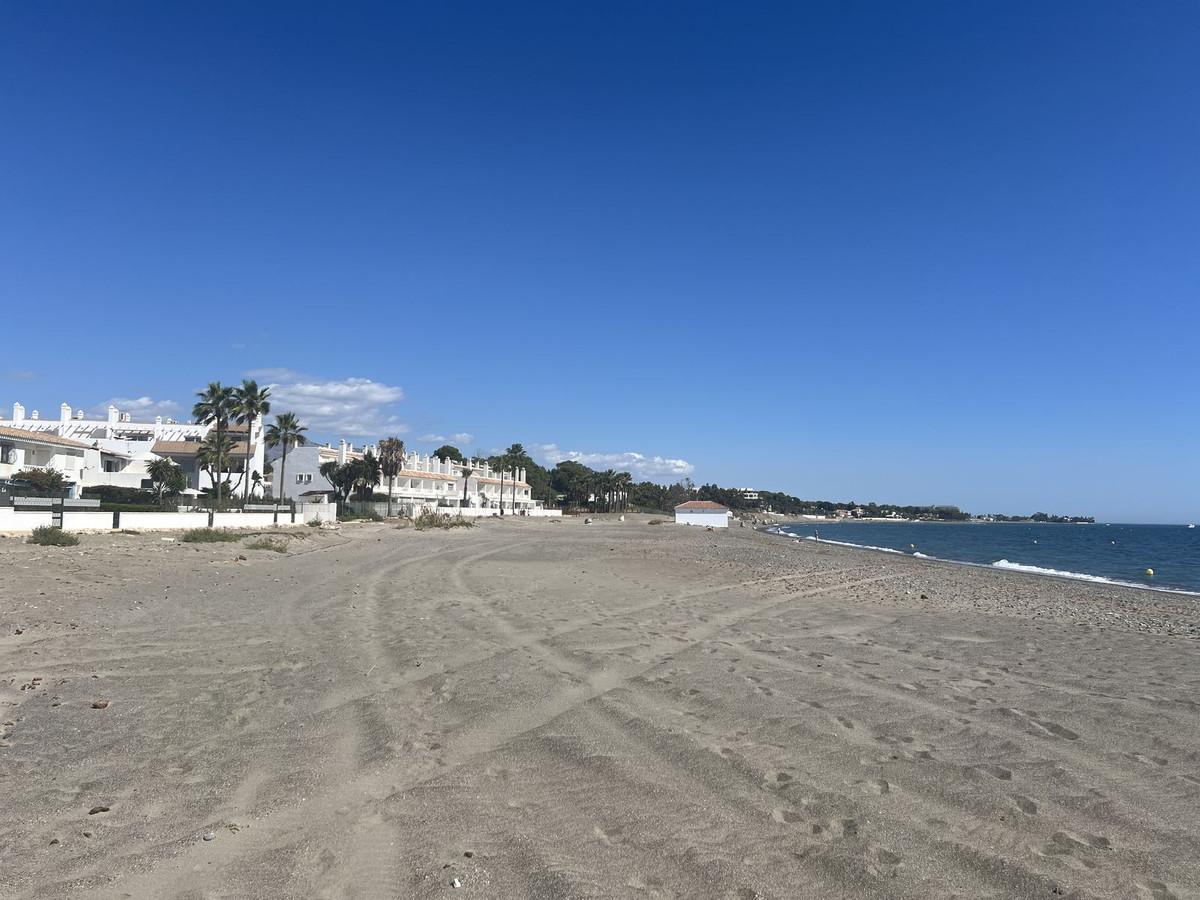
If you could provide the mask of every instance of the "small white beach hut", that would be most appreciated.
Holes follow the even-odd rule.
[[[701,500],[692,500],[679,505],[674,508],[676,524],[697,525],[718,528],[727,528],[730,512],[727,507],[713,501]]]

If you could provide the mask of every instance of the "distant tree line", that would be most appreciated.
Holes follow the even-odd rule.
[[[1048,514],[1044,512],[1037,512],[1029,516],[1013,516],[1001,514],[993,514],[983,517],[997,522],[1025,522],[1071,524],[1094,524],[1095,518],[1091,516],[1065,516]]]
[[[432,455],[470,465],[485,461],[495,470],[508,471],[524,467],[533,499],[549,505],[599,512],[631,510],[652,513],[669,513],[679,504],[692,500],[711,500],[738,512],[769,511],[787,516],[832,515],[838,510],[857,510],[862,518],[899,518],[932,521],[967,521],[972,515],[952,505],[905,505],[802,499],[781,492],[759,491],[757,500],[748,500],[742,490],[711,484],[695,486],[688,478],[668,485],[646,480],[637,482],[629,472],[611,470],[599,471],[573,460],[564,460],[550,469],[538,464],[518,442],[500,454],[469,459],[455,446],[446,444],[434,451]],[[991,515],[994,521],[1024,521],[1073,523],[1094,521],[1089,517],[1067,517],[1036,513],[1031,517]]]

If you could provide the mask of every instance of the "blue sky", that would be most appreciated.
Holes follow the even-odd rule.
[[[1200,331],[1200,7],[1193,3],[463,4],[167,4],[99,2],[0,6],[0,299],[4,307],[0,407],[99,406],[116,397],[143,411],[186,412],[197,387],[257,371],[320,437],[374,438],[395,432],[425,450],[452,434],[467,451],[522,441],[551,462],[567,454],[644,475],[780,489],[806,497],[961,505],[974,511],[1090,513],[1112,520],[1200,519],[1197,335]]]

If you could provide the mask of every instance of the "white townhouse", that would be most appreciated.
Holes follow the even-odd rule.
[[[63,475],[72,496],[76,496],[79,474],[90,466],[98,466],[100,461],[100,451],[82,442],[52,434],[0,425],[0,479],[11,479],[20,472],[30,469],[47,470],[51,469]]]
[[[402,506],[452,508],[466,507],[495,508],[501,506],[501,485],[503,481],[503,505],[506,511],[514,508],[514,480],[512,471],[501,472],[491,468],[484,460],[460,462],[413,451],[406,454],[402,469],[394,479],[390,489],[393,499]],[[284,472],[280,472],[282,452],[280,447],[270,450],[273,490],[279,498],[299,500],[319,494],[334,495],[336,490],[320,472],[320,466],[330,461],[341,464],[361,458],[368,452],[378,457],[377,445],[364,445],[360,450],[344,440],[337,446],[312,444],[289,448]],[[516,470],[515,510],[534,509],[541,505],[532,499],[525,470]],[[387,494],[389,487],[386,476],[373,490],[377,493]]]
[[[87,456],[76,469],[68,469],[48,464],[64,475],[68,481],[81,487],[108,485],[137,488],[149,487],[147,464],[160,457],[170,458],[180,465],[187,477],[189,490],[197,492],[212,485],[210,473],[199,470],[196,459],[200,445],[213,426],[156,417],[153,422],[135,421],[130,414],[110,405],[105,419],[89,419],[82,408],[73,412],[69,404],[61,404],[58,419],[43,419],[35,409],[27,417],[24,405],[13,403],[11,420],[0,420],[0,427],[71,441],[98,452]],[[250,426],[231,425],[229,435],[236,445],[223,473],[224,479],[241,488],[247,443],[251,449],[249,477],[264,468],[263,424],[260,418]]]

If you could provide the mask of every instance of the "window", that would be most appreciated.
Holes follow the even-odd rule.
[[[312,479],[312,473],[298,473],[296,476],[296,484],[304,484],[311,483]]]

